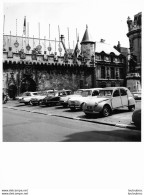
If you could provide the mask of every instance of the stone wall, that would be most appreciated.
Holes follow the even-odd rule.
[[[60,90],[63,89],[67,89],[76,90],[80,88],[91,88],[92,86],[92,80],[91,71],[81,68],[77,68],[65,67],[67,68],[61,67],[54,67],[56,66],[51,67],[45,66],[47,67],[35,66],[37,67],[27,66],[23,66],[23,67],[18,64],[18,65],[14,66],[8,65],[4,65],[3,74],[3,87],[4,85],[6,89],[7,88],[8,93],[15,88],[15,96],[25,91],[33,91],[37,90],[38,91],[52,89],[56,89]]]

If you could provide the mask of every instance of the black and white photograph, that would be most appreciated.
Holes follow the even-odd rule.
[[[135,7],[135,2],[130,4],[121,0],[116,4],[112,4],[112,13],[110,14],[111,9],[108,2],[96,4],[94,1],[74,2],[52,2],[35,2],[5,2],[3,6],[3,79],[2,87],[3,91],[3,142],[115,142],[128,141],[141,142],[141,136],[141,45],[142,13],[139,6]]]
[[[142,90],[143,82],[142,76],[143,72],[142,63],[143,59],[142,50],[142,27],[143,23],[142,16],[143,0],[136,0],[28,0],[2,0],[0,8],[1,44],[1,91],[2,95],[1,108],[0,176],[0,194],[5,195],[128,195],[143,195],[143,184],[142,180],[143,170],[143,123],[141,113],[143,106]]]

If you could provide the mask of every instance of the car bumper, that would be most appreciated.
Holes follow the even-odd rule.
[[[102,110],[102,108],[100,107],[96,107],[96,108],[92,106],[87,106],[83,111],[85,112],[83,113],[93,114],[97,114],[101,112]]]
[[[68,105],[68,102],[60,101],[59,100],[60,105]]]
[[[19,103],[25,103],[25,101],[23,100],[18,100]]]
[[[69,104],[69,107],[72,108],[80,108],[80,105],[74,104]]]
[[[32,104],[38,104],[40,102],[37,100],[31,100]]]

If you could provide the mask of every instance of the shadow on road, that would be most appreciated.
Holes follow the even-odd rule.
[[[13,106],[15,107],[22,107],[27,105],[24,104],[19,104],[17,105]]]
[[[111,131],[93,131],[81,132],[68,135],[65,140],[62,141],[64,142],[140,142],[141,140],[141,133],[140,131],[126,130],[115,130]]]

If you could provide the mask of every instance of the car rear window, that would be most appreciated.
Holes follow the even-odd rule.
[[[112,94],[112,90],[100,90],[99,92],[99,96],[111,96]]]
[[[74,92],[74,94],[79,95],[81,95],[83,91],[82,90],[78,90]]]
[[[83,91],[82,94],[83,97],[86,97],[92,94],[92,91],[90,90],[85,90],[87,91]]]

